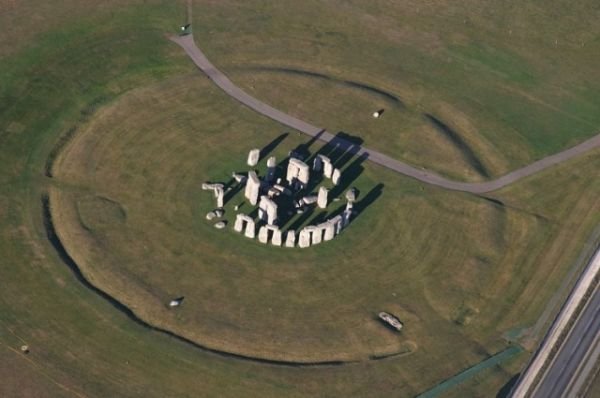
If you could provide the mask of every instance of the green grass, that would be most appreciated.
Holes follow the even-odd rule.
[[[492,2],[468,1],[450,5],[446,0],[438,0],[425,5],[418,1],[388,2],[283,2],[267,4],[221,2],[208,5],[195,1],[194,26],[197,41],[208,57],[245,89],[274,106],[333,131],[350,130],[365,139],[366,145],[417,165],[432,169],[455,178],[476,180],[482,178],[453,144],[437,135],[419,115],[432,114],[454,130],[467,143],[493,176],[498,176],[541,157],[571,146],[600,131],[598,69],[598,10],[592,1],[579,2],[576,9],[565,10],[559,1],[542,5],[538,2]],[[238,73],[240,68],[258,66],[281,67],[312,71],[340,79],[358,81],[393,93],[403,101],[405,109],[390,107],[382,120],[374,121],[368,116],[382,104],[378,99],[342,87],[318,87],[319,82],[309,83],[295,75]],[[220,24],[214,14],[230,16]]]
[[[527,216],[509,215],[510,220],[492,205],[461,194],[421,190],[416,182],[368,169],[354,182],[364,196],[380,182],[384,184],[383,195],[361,214],[341,238],[308,251],[277,249],[246,240],[231,231],[217,231],[203,218],[215,205],[211,195],[200,190],[200,183],[207,180],[228,181],[231,170],[244,171],[247,149],[265,145],[281,132],[281,128],[242,108],[196,74],[161,82],[156,86],[134,91],[100,112],[64,151],[53,170],[57,180],[71,188],[52,197],[54,220],[66,248],[90,277],[143,316],[209,346],[253,356],[285,360],[316,361],[365,359],[370,355],[398,352],[407,339],[428,347],[440,336],[434,333],[425,340],[428,330],[441,330],[463,303],[482,294],[483,285],[473,291],[457,281],[439,289],[441,283],[468,262],[477,269],[478,257],[493,263],[506,246],[505,237],[512,228],[536,229]],[[432,318],[437,324],[410,325],[403,338],[393,337],[373,319],[380,308],[393,307],[408,318]],[[174,314],[163,307],[172,295],[187,295],[186,305]],[[305,139],[294,133],[275,152],[279,159]],[[94,198],[97,204],[111,202],[102,212],[89,213],[87,204]],[[482,242],[469,250],[459,243],[479,236]],[[227,207],[227,219],[233,224],[233,206],[242,199],[236,198]],[[506,223],[506,231],[495,232],[497,220]],[[477,218],[482,223],[473,229],[467,228]],[[479,271],[478,277],[483,281],[489,271]],[[450,246],[462,247],[460,251],[447,251]],[[226,116],[237,111],[235,122]],[[417,279],[425,286],[413,286]],[[454,334],[452,322],[447,333]],[[458,288],[465,293],[451,292]]]
[[[0,16],[2,22],[21,15],[22,25],[10,25],[0,43],[0,278],[3,282],[0,297],[0,395],[15,396],[257,396],[415,396],[504,347],[500,335],[507,330],[533,324],[580,249],[585,236],[599,220],[598,150],[496,193],[506,205],[504,209],[476,197],[434,189],[369,165],[357,183],[364,191],[383,181],[384,193],[338,240],[304,252],[263,247],[228,231],[215,231],[203,218],[213,202],[198,186],[204,179],[224,177],[242,165],[248,146],[230,138],[267,142],[284,129],[236,104],[202,78],[177,46],[167,41],[162,33],[176,29],[184,15],[182,4],[162,2],[93,9],[83,2],[38,9],[29,1]],[[418,75],[421,59],[399,69],[395,50],[411,43],[436,44],[408,26],[401,41],[394,41],[394,18],[407,24],[415,15],[381,17],[383,29],[393,40],[370,48],[372,38],[343,30],[353,22],[334,18],[324,23],[327,9],[305,7],[292,24],[281,15],[293,5],[276,3],[254,13],[250,2],[231,15],[229,2],[211,3],[193,13],[204,22],[193,27],[203,48],[208,46],[210,58],[233,69],[263,63],[263,54],[283,65],[298,66],[396,91],[418,111],[431,109],[418,103],[430,101],[436,74]],[[98,250],[82,260],[97,260],[84,272],[130,305],[147,296],[160,306],[139,304],[133,309],[143,317],[204,341],[248,352],[299,356],[301,342],[312,349],[328,345],[331,353],[364,356],[367,352],[384,351],[398,343],[368,317],[383,306],[409,320],[403,338],[416,342],[417,350],[409,356],[342,367],[300,369],[256,364],[213,355],[138,325],[79,282],[48,243],[42,221],[41,194],[51,191],[58,223],[62,211],[81,216],[56,225],[58,230],[79,234],[64,241],[73,253]],[[528,51],[502,48],[492,39],[503,19],[498,17],[484,33],[489,46],[458,53],[463,57],[481,57],[471,68],[474,75],[523,79],[523,72],[510,61],[525,59],[539,68],[557,71],[555,86],[542,79],[539,85],[545,90],[573,83],[559,108],[589,124],[598,89],[583,80],[595,81],[593,41],[587,55],[535,63]],[[536,151],[515,133],[499,144],[492,139],[498,130],[490,128],[488,140],[502,147],[491,158],[496,171],[527,160]],[[502,121],[471,111],[461,103],[487,110],[489,103],[461,102],[456,86],[442,84],[436,90],[451,107],[438,112],[459,109],[470,124],[482,116],[487,126],[502,126]],[[483,395],[505,383],[526,359],[522,357],[502,371],[485,372],[462,390]],[[59,158],[54,178],[45,177],[48,156],[61,153],[87,165],[66,170]],[[162,317],[164,300],[183,290],[187,300],[174,317]],[[443,38],[454,28],[426,17],[413,23],[437,28]],[[572,11],[583,25],[594,20],[594,14],[579,2]],[[79,159],[68,151],[96,133],[98,146],[83,145]],[[362,16],[361,3],[350,3],[336,15]],[[568,23],[557,23],[555,29],[576,41],[584,30],[567,32]],[[485,8],[473,7],[470,20],[480,28],[483,15]],[[351,44],[371,57],[354,57],[341,43]],[[531,36],[549,29],[545,7],[540,30],[529,27]],[[280,155],[301,138],[292,134],[280,148]],[[380,16],[389,10],[374,2],[367,11]],[[278,320],[263,311],[268,305],[286,315]],[[333,319],[322,310],[325,304],[337,309],[341,316]],[[457,152],[453,174],[467,169]],[[560,48],[562,54],[577,55],[579,50],[570,44]],[[28,356],[15,351],[25,342],[32,348]],[[555,147],[567,142],[557,126]],[[302,52],[285,51],[294,43],[303,42]],[[100,280],[107,271],[120,273],[116,279]],[[93,231],[91,241],[81,234],[81,225]],[[357,100],[370,101],[370,94],[357,90]],[[482,139],[474,135],[464,139],[476,147]],[[304,331],[291,316],[300,310]],[[356,329],[336,330],[336,320]],[[312,54],[324,68],[305,61]],[[292,341],[272,331],[280,326]],[[406,88],[420,81],[421,93]],[[400,89],[398,75],[410,79]],[[244,321],[245,331],[231,326]],[[373,228],[364,241],[358,235]],[[267,253],[272,259],[256,265]],[[542,107],[540,124],[548,117]]]

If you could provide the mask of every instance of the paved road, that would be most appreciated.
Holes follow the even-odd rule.
[[[511,398],[521,398],[530,397],[534,398],[575,397],[592,369],[600,353],[600,288],[598,284],[594,288],[595,279],[600,273],[600,249],[599,247],[579,279],[570,295],[540,346],[525,370],[512,390]],[[578,307],[585,298],[585,293],[594,286],[593,294],[586,302],[585,306],[575,321],[573,325],[569,325]],[[564,340],[559,339],[566,330],[568,332]],[[541,380],[536,382],[539,375]]]
[[[589,373],[593,368],[600,353],[600,290],[597,288],[592,298],[588,303],[554,360],[551,367],[547,371],[531,396],[533,398],[550,398],[575,397],[582,387]]]
[[[434,173],[416,168],[371,149],[362,147],[357,155],[367,154],[369,160],[384,167],[421,181],[430,184],[448,189],[473,193],[483,193],[496,190],[535,173],[584,153],[592,149],[600,146],[600,133],[592,138],[574,147],[542,159],[494,180],[478,183],[466,183],[449,180]],[[171,40],[181,46],[192,60],[212,81],[229,95],[254,110],[272,119],[308,135],[336,145],[342,149],[353,147],[351,143],[333,135],[322,129],[284,113],[270,106],[251,96],[232,83],[228,78],[213,65],[196,45],[192,35],[170,37]]]

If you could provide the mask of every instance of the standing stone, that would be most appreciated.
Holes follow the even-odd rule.
[[[354,206],[353,202],[347,202],[345,210],[348,211],[352,212],[353,206]]]
[[[317,172],[320,172],[322,169],[323,165],[323,161],[321,156],[319,155],[317,155],[314,160],[313,163],[313,170]]]
[[[332,177],[332,181],[334,185],[337,185],[339,182],[341,175],[341,174],[340,170],[336,168],[336,169],[333,170]]]
[[[335,223],[330,220],[325,223],[324,228],[324,241],[328,241],[333,239],[335,236]]]
[[[326,159],[323,159],[324,167],[324,174],[326,178],[332,178],[333,170],[333,166],[329,159],[328,158],[324,158]]]
[[[280,229],[278,228],[273,228],[273,233],[271,241],[272,244],[276,246],[281,246],[282,244],[282,233]]]
[[[270,182],[274,180],[275,179],[276,167],[276,158],[273,156],[267,160],[267,173],[265,179],[266,181]]]
[[[342,220],[343,222],[343,218],[342,215],[337,215],[337,216],[331,219],[330,221],[330,223],[331,221],[335,228],[335,233],[336,235],[340,233],[343,227]]]
[[[245,236],[252,239],[255,238],[255,224],[254,220],[250,219],[251,220],[246,223],[245,234]]]
[[[272,200],[267,197],[264,194],[261,198],[259,205],[259,218],[267,222],[267,224],[272,225],[277,221],[277,211],[278,207],[276,203]]]
[[[343,214],[342,215],[342,223],[341,227],[344,228],[349,224],[351,216],[352,216],[352,210],[344,210]]]
[[[312,233],[312,245],[320,244],[322,240],[323,232],[323,228],[322,230],[321,226],[316,226],[318,227],[315,227]]]
[[[298,244],[300,248],[306,248],[310,246],[311,240],[311,231],[309,230],[305,227],[304,229],[300,231]]]
[[[267,227],[263,226],[259,229],[258,238],[259,242],[266,244],[268,241],[268,231]]]
[[[327,179],[331,177],[331,166],[332,166],[330,158],[324,155],[318,154],[315,158],[314,162],[313,163],[313,168],[315,171],[319,171],[323,170],[325,172],[323,173],[327,174],[327,171],[322,169],[325,167],[324,166],[330,170],[328,175],[326,175]],[[325,165],[330,165],[328,166]]]
[[[357,195],[356,188],[352,188],[348,190],[345,195],[347,201],[350,202],[355,202],[357,198]]]
[[[242,214],[238,214],[237,213],[236,218],[234,225],[234,230],[237,232],[241,233],[244,228],[244,222],[245,224],[244,217],[246,215]]]
[[[245,196],[249,201],[252,205],[256,205],[258,201],[259,190],[260,186],[260,181],[255,171],[250,171],[248,174],[248,179],[246,183],[245,192]]]
[[[287,247],[291,247],[291,248],[295,247],[295,245],[296,235],[294,230],[288,230],[287,232],[285,246]]]
[[[247,164],[252,167],[256,166],[258,163],[260,155],[260,150],[258,149],[254,149],[250,150],[247,161]]]
[[[299,168],[298,175],[298,179],[301,183],[305,185],[308,184],[310,177],[310,171],[309,166],[303,163],[303,167]]]
[[[305,185],[309,183],[308,182],[310,177],[310,170],[308,165],[300,160],[295,158],[290,158],[287,171],[286,179],[290,185],[296,180]]]
[[[318,207],[322,209],[326,208],[328,204],[328,194],[329,190],[328,189],[324,187],[320,187],[318,192],[318,196],[317,203]]]

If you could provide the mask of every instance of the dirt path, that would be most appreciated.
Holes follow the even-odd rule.
[[[568,160],[600,146],[600,133],[576,146],[541,159],[529,165],[513,171],[494,180],[477,183],[471,183],[452,181],[431,172],[419,169],[368,148],[361,148],[357,155],[365,154],[370,161],[397,172],[429,184],[452,190],[468,192],[477,194],[489,192],[499,189],[523,178],[539,172],[547,168]],[[181,46],[196,65],[218,86],[229,95],[250,108],[270,118],[301,132],[326,142],[331,142],[342,148],[350,148],[351,143],[333,135],[322,129],[284,113],[270,106],[251,96],[232,83],[228,78],[213,65],[196,45],[192,35],[170,37],[171,40]]]

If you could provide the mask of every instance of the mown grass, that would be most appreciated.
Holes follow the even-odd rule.
[[[337,87],[315,87],[319,82],[308,83],[294,75],[238,73],[239,68],[261,66],[291,68],[312,71],[343,80],[357,80],[393,93],[402,100],[409,115],[432,114],[456,131],[489,169],[491,175],[496,176],[572,145],[600,131],[598,71],[598,9],[593,1],[580,1],[574,9],[566,9],[563,3],[513,2],[468,1],[450,5],[446,0],[425,3],[417,1],[385,2],[280,2],[273,4],[246,2],[241,7],[226,1],[213,5],[195,1],[194,28],[198,43],[213,61],[243,87],[258,97],[299,117],[332,130],[351,130],[365,139],[367,146],[456,178],[482,179],[448,140],[440,139],[425,121],[407,115],[405,111],[391,107],[383,119],[375,121],[368,116],[382,104],[377,99]],[[212,13],[229,16],[222,24],[216,23]]]
[[[429,316],[415,321],[414,338],[431,339],[431,345],[424,344],[411,356],[340,368],[300,369],[259,365],[209,354],[137,325],[98,296],[81,286],[46,241],[39,197],[48,189],[67,195],[90,193],[78,185],[44,177],[47,159],[63,135],[75,126],[81,132],[125,93],[137,87],[156,84],[195,71],[179,49],[164,39],[163,33],[177,27],[184,14],[179,4],[149,2],[91,12],[84,2],[76,2],[65,14],[56,6],[40,12],[35,3],[26,3],[17,15],[39,15],[21,23],[29,33],[3,37],[0,70],[0,260],[0,344],[2,365],[0,395],[101,396],[196,396],[413,396],[480,360],[503,344],[498,337],[510,327],[532,323],[578,251],[582,238],[598,220],[597,152],[525,181],[497,195],[510,209],[502,211],[475,198],[429,189],[385,171],[370,169],[363,173],[365,187],[384,181],[384,193],[344,236],[350,243],[337,242],[315,249],[326,258],[338,257],[336,250],[354,246],[365,254],[382,242],[382,250],[370,256],[373,263],[387,266],[380,276],[396,282],[397,253],[413,259],[423,251],[427,261],[440,257],[444,247],[401,246],[389,239],[389,224],[379,216],[383,209],[392,209],[403,223],[390,229],[407,242],[455,242],[443,266],[426,265],[406,270],[407,286],[397,298],[383,297],[391,287],[380,282],[381,291],[365,295],[366,306],[392,299],[391,309],[401,311],[415,297],[425,297],[416,310]],[[187,148],[199,138],[187,135],[187,128],[198,123],[192,110],[184,108],[179,118],[163,125],[173,127],[174,143],[155,141],[147,181],[141,183],[144,195],[137,197],[125,189],[118,191],[132,201],[170,208],[168,195],[193,180],[231,172],[230,159],[245,153],[218,152],[207,170],[193,167],[184,179],[169,179],[168,174],[183,171],[165,168],[162,178],[156,174],[175,149],[181,151],[180,163],[197,164],[189,158],[197,148]],[[236,110],[226,113],[213,128],[214,151],[223,146],[216,135],[221,130],[248,127],[254,139],[281,129],[231,105]],[[210,201],[204,193],[189,190],[187,197],[172,196],[172,203],[194,203],[190,210],[196,233],[214,234],[202,217]],[[213,2],[206,5],[205,17],[213,22],[197,29],[229,30],[228,36],[257,45],[252,36],[243,35],[222,23],[224,16]],[[310,280],[312,292],[334,286],[348,289],[342,281],[323,279],[356,260],[347,256]],[[235,235],[223,233],[221,245],[232,250],[242,246],[239,256],[273,253]],[[144,180],[144,170],[136,169],[137,158],[130,157],[114,175],[123,186]],[[152,240],[152,250],[162,251],[154,224],[137,208],[140,238]],[[374,291],[360,267],[348,271],[359,293]],[[463,256],[462,249],[481,251],[476,263],[467,262],[458,274],[453,266]],[[480,380],[477,392],[500,385],[511,371]],[[479,313],[463,326],[453,321],[466,308],[477,308]],[[579,87],[573,89],[593,107],[596,89]],[[543,253],[547,256],[501,257],[497,248],[507,248],[514,253]],[[205,109],[230,102],[213,101],[220,93],[201,84],[210,100]],[[469,220],[490,222],[482,236],[467,225]],[[439,232],[453,221],[465,228],[450,235]],[[130,141],[129,148],[150,144],[151,135]],[[376,232],[361,244],[358,234],[372,225]],[[25,341],[32,350],[27,356],[13,352]],[[216,286],[225,289],[243,279],[233,277]],[[332,291],[328,300],[356,299],[348,290],[337,299]],[[585,73],[573,66],[574,75],[560,74],[574,81]],[[581,101],[571,101],[569,108],[586,113]],[[162,220],[181,219],[182,213],[162,214]],[[147,112],[140,114],[148,117],[146,133],[156,131]],[[357,65],[352,73],[361,81],[366,81]],[[447,333],[448,339],[436,340],[433,333]],[[184,233],[176,223],[170,226],[176,235]],[[270,13],[263,13],[254,23],[268,20]],[[490,293],[482,288],[497,284],[498,288]],[[406,209],[411,204],[418,210],[412,216]],[[258,292],[249,292],[250,298],[263,299]],[[226,49],[220,41],[210,41],[217,48]],[[593,13],[573,12],[593,19]],[[293,53],[285,63],[295,65]],[[280,51],[278,43],[272,43],[272,51]],[[198,130],[210,130],[208,122]],[[323,31],[321,37],[337,36]],[[164,195],[155,187],[166,187]],[[224,261],[215,255],[216,265]],[[170,297],[170,290],[158,298]]]

